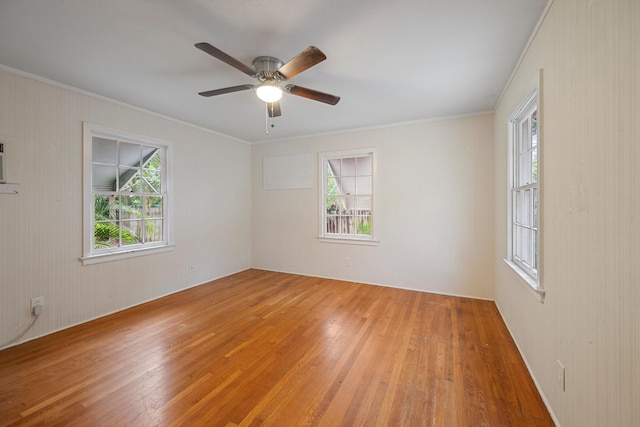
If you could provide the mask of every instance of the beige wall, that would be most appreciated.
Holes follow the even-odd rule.
[[[555,0],[549,12],[495,114],[496,274],[496,301],[557,419],[563,427],[610,426],[640,426],[640,227],[638,215],[640,204],[640,17],[640,3],[636,0]],[[507,121],[512,111],[523,99],[538,69],[543,69],[543,152],[544,286],[547,293],[544,305],[537,302],[502,261],[506,255]],[[566,391],[562,392],[557,383],[557,359],[566,367]]]
[[[494,298],[493,256],[493,118],[491,114],[335,134],[253,146],[253,266],[260,268],[342,279],[425,291],[485,298]],[[357,148],[376,148],[377,154],[378,188],[374,190],[379,206],[374,219],[380,239],[379,247],[318,242],[319,227],[318,152]],[[262,190],[262,164],[263,157],[310,153],[314,156],[314,187],[309,189],[285,190]],[[350,268],[344,264],[347,256],[351,262]]]
[[[30,298],[44,295],[46,302],[43,314],[24,339],[29,339],[198,284],[251,266],[250,210],[251,206],[250,161],[251,146],[161,117],[0,70],[0,141],[5,142],[7,181],[20,184],[20,194],[0,194],[0,345],[7,343],[30,323]],[[173,144],[173,228],[176,247],[172,252],[83,267],[79,259],[82,253],[82,125],[84,121],[168,141]],[[193,264],[195,271],[189,272],[188,264]]]

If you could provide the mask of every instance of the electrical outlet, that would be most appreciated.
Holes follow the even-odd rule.
[[[44,296],[41,296],[37,297],[31,298],[31,311],[34,315],[38,315],[43,311],[45,303],[45,299]]]
[[[351,265],[351,261],[350,257],[346,257],[345,260],[345,265],[346,267],[350,267]]]
[[[559,360],[557,360],[558,367],[557,368],[557,381],[560,388],[564,393],[565,389],[565,368]]]
[[[192,264],[189,264],[188,266],[190,274],[191,273],[195,271],[195,266]]]

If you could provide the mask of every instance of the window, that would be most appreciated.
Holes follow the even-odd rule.
[[[150,139],[128,135],[85,123],[84,150],[84,178],[85,182],[84,201],[84,264],[115,259],[110,255],[119,254],[120,258],[135,255],[149,254],[148,249],[167,249],[169,243],[168,238],[167,145]]]
[[[374,188],[375,158],[373,151],[357,152],[325,153],[321,158],[321,176],[322,184],[320,237],[331,239],[342,239],[346,241],[375,242],[373,230],[374,224],[373,196]]]
[[[510,124],[511,164],[510,207],[510,242],[509,258],[510,264],[525,280],[535,291],[542,293],[539,278],[539,249],[540,235],[539,222],[540,205],[539,172],[540,168],[539,153],[539,120],[537,98],[537,91],[534,91],[512,117]]]

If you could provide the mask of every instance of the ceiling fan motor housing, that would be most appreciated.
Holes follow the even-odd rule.
[[[280,59],[274,57],[268,56],[261,56],[254,59],[252,64],[256,72],[257,78],[261,81],[269,80],[275,78],[279,80],[282,79],[282,76],[276,74],[277,70],[282,67],[283,63]]]

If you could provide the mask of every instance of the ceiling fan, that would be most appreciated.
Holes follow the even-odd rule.
[[[201,96],[208,97],[246,90],[255,89],[257,97],[266,103],[268,117],[277,117],[281,115],[280,100],[284,92],[332,105],[336,105],[340,99],[340,97],[315,90],[291,84],[281,87],[281,83],[290,79],[311,67],[325,60],[326,56],[321,50],[314,46],[310,46],[285,64],[278,58],[267,56],[259,56],[254,59],[251,67],[230,56],[224,52],[206,42],[196,43],[195,47],[207,53],[244,73],[258,80],[257,85],[247,84],[200,92]]]

